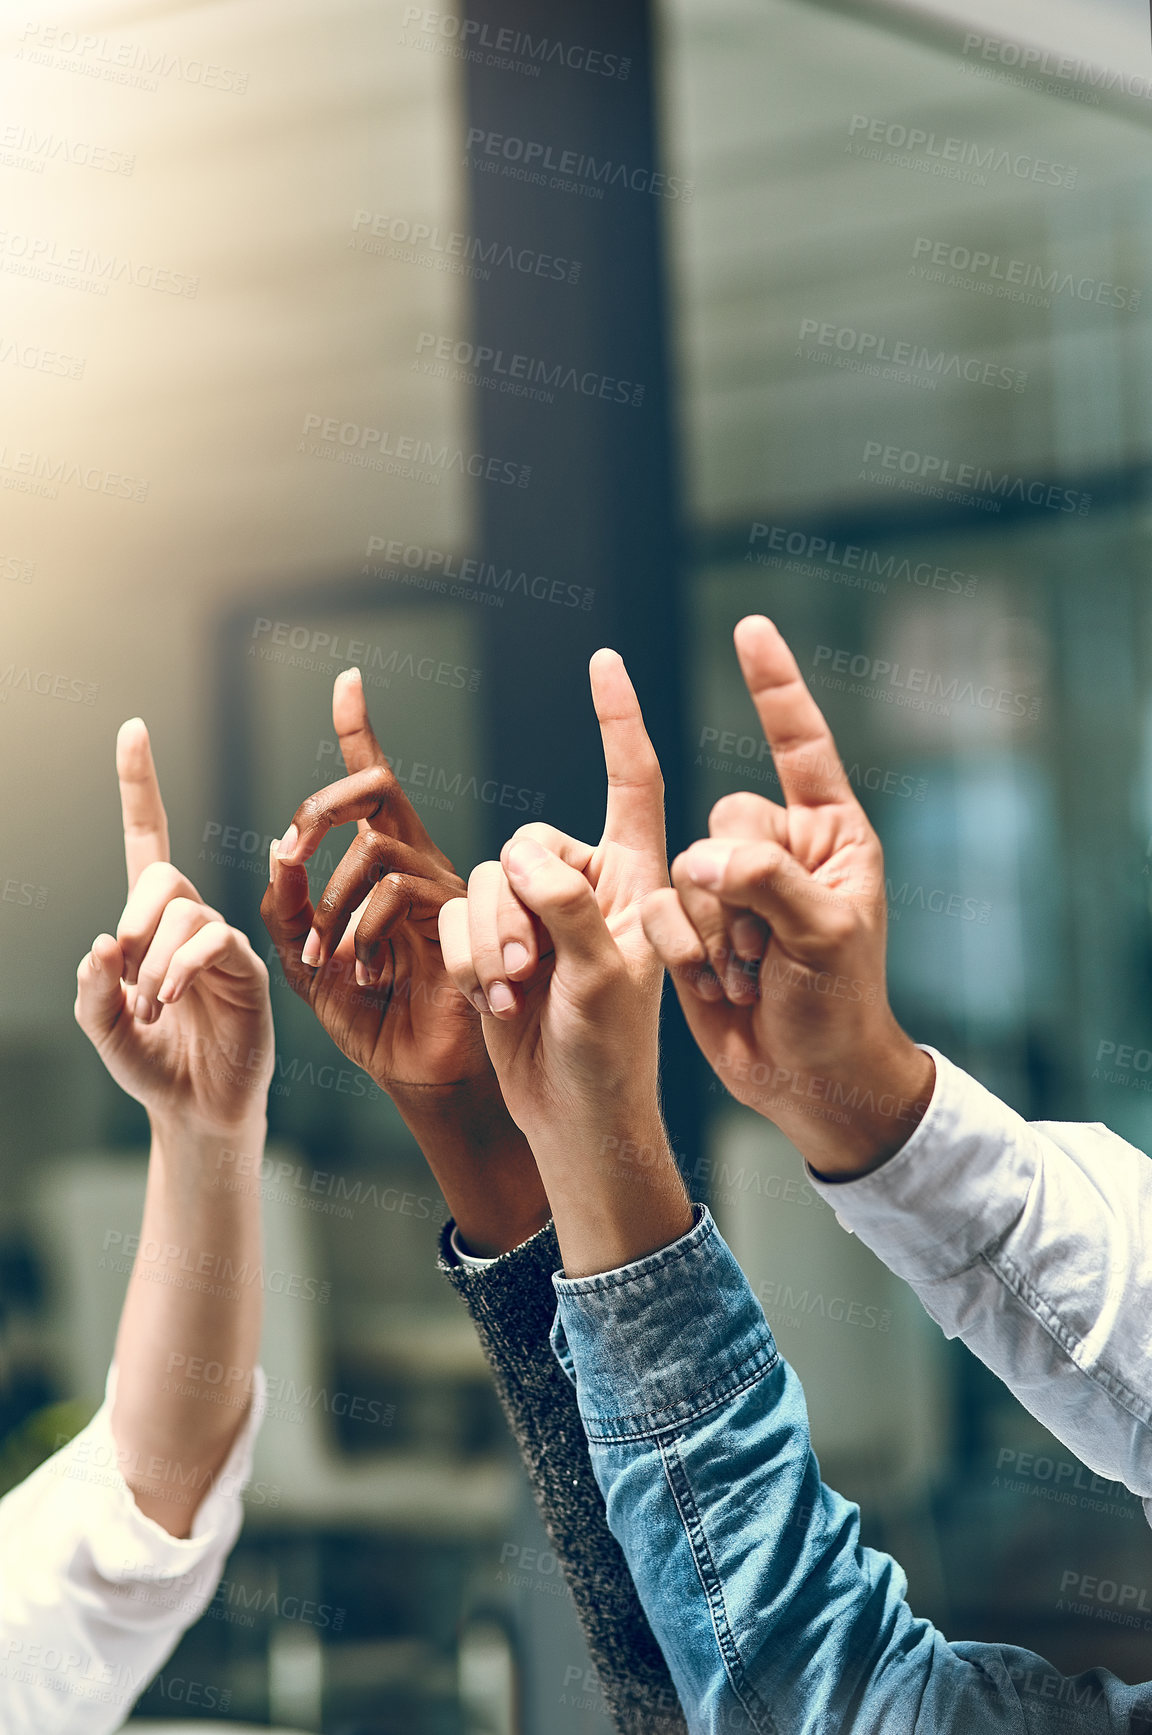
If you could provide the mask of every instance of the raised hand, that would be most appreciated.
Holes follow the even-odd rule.
[[[341,1050],[398,1101],[483,1078],[490,1070],[476,1013],[460,1001],[444,973],[437,931],[438,912],[446,901],[461,894],[465,884],[430,837],[392,771],[371,727],[358,670],[339,675],[333,692],[333,721],[349,775],[303,801],[270,861],[270,884],[260,909],[290,986],[308,1003]],[[310,898],[306,864],[329,830],[354,818],[358,832],[314,908]]]
[[[609,779],[604,835],[595,847],[538,824],[523,827],[505,846],[499,863],[481,864],[470,878],[467,898],[444,904],[439,921],[445,961],[462,996],[485,1007],[484,1034],[508,1109],[529,1141],[549,1195],[568,1274],[608,1269],[674,1239],[692,1220],[663,1129],[658,1098],[658,1029],[661,970],[643,930],[644,901],[666,883],[662,776],[624,665],[615,652],[599,651],[589,669]],[[521,944],[524,909],[535,917],[540,961],[530,955],[510,970],[507,947]],[[621,1168],[615,1156],[623,1148],[646,1153],[645,1170]]]
[[[169,860],[168,829],[146,728],[137,718],[119,730],[117,753],[129,895],[115,935],[100,934],[77,971],[76,1017],[118,1084],[149,1111],[152,1141],[142,1226],[117,1338],[118,1380],[111,1421],[124,1477],[141,1510],[176,1536],[188,1536],[203,1493],[227,1459],[252,1389],[262,1315],[263,1288],[250,1280],[235,1287],[188,1278],[189,1269],[259,1272],[261,1264],[259,1187],[235,1190],[220,1186],[238,1150],[260,1158],[274,1051],[267,969],[244,935],[227,925]],[[174,1351],[186,1361],[227,1366],[237,1406],[220,1405],[218,1387],[169,1378]]]
[[[907,1142],[931,1095],[934,1063],[900,1030],[888,1005],[885,972],[886,907],[882,848],[847,779],[830,732],[783,638],[765,617],[748,617],[735,630],[736,653],[778,770],[785,806],[745,792],[723,798],[711,812],[709,839],[696,842],[672,864],[673,889],[647,901],[643,918],[647,937],[670,970],[694,1038],[730,1092],[780,1126],[815,1167],[831,1174],[856,1174],[876,1166]]]
[[[168,826],[145,725],[135,718],[119,730],[116,753],[123,819],[129,897],[114,935],[100,934],[78,969],[75,1015],[117,1083],[157,1120],[179,1123],[187,1132],[224,1133],[262,1120],[275,1059],[266,968],[244,935],[228,925],[169,860]]]
[[[496,1253],[513,1247],[548,1220],[548,1206],[530,1150],[508,1116],[488,1058],[476,1010],[458,995],[444,968],[436,923],[441,906],[464,891],[464,882],[430,837],[401,788],[371,727],[358,670],[338,675],[333,691],[333,719],[348,776],[303,801],[282,841],[270,851],[270,883],[260,910],[289,984],[309,1005],[339,1048],[390,1095],[427,1157],[458,1226],[474,1253]],[[358,832],[314,908],[310,897],[306,863],[332,826],[355,818]],[[530,921],[522,912],[518,930],[534,963],[536,942]]]

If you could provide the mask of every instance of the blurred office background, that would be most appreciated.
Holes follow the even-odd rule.
[[[106,0],[5,21],[0,225],[0,801],[0,1448],[8,1483],[97,1403],[124,1281],[116,1251],[140,1209],[144,1120],[111,1086],[70,1019],[74,964],[123,902],[112,742],[124,716],[149,720],[180,865],[256,939],[268,849],[306,793],[335,774],[328,694],[338,668],[361,663],[378,732],[433,833],[465,872],[532,814],[594,834],[603,798],[584,664],[602,642],[628,657],[665,763],[673,849],[703,829],[711,801],[734,786],[776,792],[730,646],[741,613],[770,612],[794,645],[887,850],[893,999],[902,1018],[1030,1116],[1103,1120],[1145,1149],[1152,1138],[1152,615],[1146,574],[1152,545],[1152,46],[1146,0],[692,0],[418,5]],[[582,1735],[607,1728],[580,1636],[465,1319],[433,1268],[439,1200],[398,1118],[280,986],[269,1250],[327,1300],[271,1297],[266,1362],[274,1390],[246,1526],[218,1600],[141,1702],[140,1717],[283,1724],[341,1735]],[[669,1013],[669,1114],[679,1152],[729,1234],[806,1386],[825,1476],[863,1503],[866,1535],[906,1565],[914,1605],[953,1636],[1028,1644],[1068,1672],[1097,1663],[1146,1678],[1147,1640],[1065,1594],[1085,1574],[1152,1590],[1148,1533],[1137,1503],[1078,1468],[814,1201],[792,1148],[714,1089]]]

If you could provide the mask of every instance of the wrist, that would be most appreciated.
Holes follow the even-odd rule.
[[[883,1166],[905,1146],[929,1108],[935,1085],[935,1065],[933,1059],[900,1031],[897,1039],[826,1072],[815,1100],[803,1103],[804,1112],[784,1112],[779,1124],[818,1176],[831,1181],[857,1179]]]
[[[203,1124],[186,1115],[172,1112],[149,1112],[153,1154],[162,1158],[199,1161],[215,1166],[223,1152],[262,1153],[267,1138],[267,1117],[263,1112],[250,1114],[237,1122],[215,1125]]]
[[[423,1153],[442,1192],[445,1204],[470,1252],[487,1258],[513,1249],[545,1226],[552,1212],[528,1141],[510,1117],[494,1074],[489,1067],[487,1075],[451,1085],[409,1089],[392,1097],[398,1110]]]
[[[593,1128],[572,1126],[550,1134],[532,1147],[550,1200],[566,1276],[581,1277],[616,1270],[675,1242],[693,1225],[693,1213],[658,1111],[651,1107],[646,1116],[630,1120],[602,1117]]]

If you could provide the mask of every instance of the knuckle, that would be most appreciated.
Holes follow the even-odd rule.
[[[577,916],[585,907],[591,896],[590,888],[579,876],[569,879],[566,875],[564,880],[556,884],[548,899],[550,907],[562,916]]]
[[[840,908],[833,908],[828,911],[822,924],[823,931],[822,938],[835,947],[841,947],[852,941],[857,931],[857,917],[852,910]]]
[[[533,821],[518,827],[509,841],[513,843],[523,840],[533,841],[545,848],[551,848],[555,835],[554,829],[544,822],[540,821]]]
[[[722,796],[713,806],[709,815],[709,831],[711,835],[732,829],[739,829],[760,819],[763,807],[767,805],[763,798],[748,791],[735,791]]]
[[[386,861],[393,849],[395,841],[388,832],[369,830],[360,835],[353,846],[356,855],[361,858],[365,865],[374,868]]]
[[[326,929],[334,920],[344,901],[341,887],[337,885],[329,885],[315,904],[313,915],[313,925],[319,931]]]

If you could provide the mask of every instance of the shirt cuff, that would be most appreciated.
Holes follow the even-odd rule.
[[[965,1268],[992,1242],[1004,1234],[1022,1209],[1038,1162],[1035,1136],[1025,1120],[937,1050],[924,1046],[936,1065],[936,1083],[926,1114],[901,1150],[878,1169],[853,1181],[831,1182],[808,1167],[810,1185],[832,1208],[841,1226],[860,1237],[897,1275],[911,1282],[943,1279]]]
[[[225,1463],[197,1508],[188,1538],[177,1538],[140,1510],[120,1468],[120,1454],[110,1425],[118,1372],[114,1363],[107,1378],[105,1401],[89,1425],[51,1460],[54,1474],[95,1487],[90,1531],[93,1558],[102,1577],[113,1583],[126,1583],[139,1578],[162,1580],[182,1578],[213,1556],[221,1560],[238,1535],[242,1519],[241,1494],[250,1477],[253,1447],[266,1407],[266,1381],[262,1368],[255,1369],[252,1394],[244,1422]]]
[[[667,1248],[615,1271],[576,1279],[553,1276],[559,1306],[551,1343],[561,1363],[574,1369],[581,1415],[590,1440],[604,1442],[651,1437],[717,1408],[776,1364],[779,1357],[761,1307],[706,1208],[697,1205],[695,1226]]]

